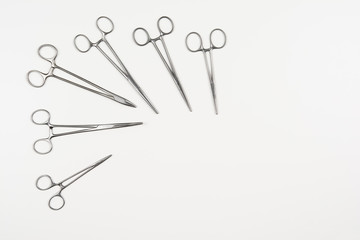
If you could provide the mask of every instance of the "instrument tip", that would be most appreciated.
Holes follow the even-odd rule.
[[[99,160],[92,165],[92,167],[97,167],[98,166],[108,159],[113,155],[111,154]]]
[[[113,96],[113,100],[115,100],[117,102],[127,106],[136,108],[136,105],[134,104],[130,101],[129,100],[119,96],[115,95]]]
[[[131,107],[136,108],[137,106],[128,100],[124,101],[126,102],[126,105]]]
[[[112,158],[112,154],[109,155],[100,160],[99,162],[103,162],[110,158],[111,156]]]
[[[158,114],[159,114],[158,110],[152,105],[150,105],[150,106],[155,113]]]
[[[142,125],[143,125],[143,122],[134,122],[134,124],[133,122],[131,126]]]

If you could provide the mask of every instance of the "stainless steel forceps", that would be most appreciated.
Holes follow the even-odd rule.
[[[112,21],[108,17],[102,16],[96,20],[96,24],[98,29],[101,33],[102,37],[96,42],[91,42],[88,37],[83,34],[78,34],[74,39],[74,43],[77,50],[83,53],[88,52],[93,46],[100,51],[103,55],[129,82],[153,110],[156,114],[158,112],[144,92],[130,74],[130,73],[125,66],[106,38],[106,36],[114,30],[114,25]],[[105,53],[103,49],[99,45],[104,42],[115,58],[118,64],[113,61],[109,56],[109,55]],[[100,25],[100,21],[107,21],[110,25],[110,29],[106,29]],[[87,43],[87,46],[80,46],[80,42],[77,42],[81,40]]]
[[[70,84],[81,88],[102,96],[122,104],[128,106],[133,107],[137,107],[133,103],[128,100],[109,91],[91,82],[90,81],[57,65],[55,61],[58,53],[56,47],[50,44],[43,44],[38,49],[38,55],[43,59],[52,64],[48,72],[49,73],[44,73],[37,70],[33,70],[29,71],[27,75],[27,79],[30,85],[37,88],[43,87],[48,78],[52,77]],[[78,79],[95,88],[101,91],[97,91],[74,82],[54,74],[54,70],[60,70]]]
[[[207,71],[210,83],[213,100],[216,115],[217,113],[218,115],[218,111],[216,95],[214,77],[214,72],[213,61],[212,50],[215,49],[220,49],[224,47],[226,43],[226,35],[224,31],[220,29],[216,29],[212,30],[210,34],[210,47],[208,48],[204,48],[203,46],[203,42],[201,36],[196,32],[192,32],[187,35],[185,40],[187,49],[192,52],[203,52],[204,57]],[[223,43],[219,45],[215,45],[215,41],[213,39],[213,34],[215,33],[218,32],[222,34],[224,39],[223,38]],[[197,37],[198,39],[198,46],[194,48],[189,43],[189,37],[191,37],[192,36]],[[208,52],[209,52],[210,58],[210,60],[208,60],[207,53]]]
[[[155,38],[151,38],[148,32],[148,31],[143,28],[136,28],[133,32],[133,38],[136,44],[140,46],[144,46],[148,44],[148,43],[152,43],[153,45],[170,74],[173,79],[175,84],[179,91],[189,110],[190,111],[192,111],[191,107],[182,86],[177,75],[174,65],[171,58],[165,42],[163,37],[173,32],[174,26],[173,22],[170,18],[166,16],[163,16],[158,19],[157,23],[157,27],[160,33],[160,35],[159,36]],[[167,31],[162,28],[161,25],[161,20],[168,20],[170,24],[171,28],[171,29]],[[156,42],[158,41],[160,40],[166,54],[166,57],[168,61],[166,61],[165,57],[161,52]],[[136,34],[141,32],[142,32],[144,33],[146,37],[145,41],[140,41],[140,40],[136,38]]]
[[[59,182],[55,183],[49,175],[42,175],[36,180],[36,184],[35,184],[38,189],[44,191],[50,189],[54,187],[59,187],[59,191],[49,199],[48,204],[49,208],[53,210],[60,210],[65,204],[65,200],[63,196],[61,195],[62,191],[80,178],[92,170],[97,167],[112,156],[113,155],[108,155],[100,160],[78,172],[63,180]]]
[[[52,142],[52,138],[57,137],[74,134],[88,132],[104,130],[120,128],[134,126],[143,124],[142,122],[120,123],[96,124],[74,125],[68,125],[52,124],[50,121],[51,115],[47,110],[43,109],[39,109],[32,113],[31,118],[32,122],[38,125],[45,125],[49,127],[49,137],[39,139],[35,141],[33,145],[33,149],[39,154],[46,154],[52,151],[53,146]],[[58,133],[54,133],[54,128],[79,128],[80,130],[71,131]]]

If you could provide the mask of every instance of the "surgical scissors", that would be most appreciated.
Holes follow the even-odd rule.
[[[164,38],[164,36],[169,34],[173,32],[174,28],[174,26],[173,22],[170,18],[166,16],[163,16],[158,19],[157,23],[157,27],[160,33],[160,35],[159,36],[155,38],[151,38],[147,30],[141,27],[137,28],[133,31],[133,38],[136,44],[140,46],[144,46],[148,44],[148,43],[152,43],[164,64],[171,76],[173,80],[187,106],[190,112],[191,111],[192,111],[191,107],[178,77],[173,63],[166,45]],[[170,22],[171,29],[167,31],[162,28],[160,23],[164,18]],[[136,33],[142,32],[141,31],[145,34],[147,40],[143,41],[139,41],[136,37]],[[166,61],[165,57],[161,52],[156,42],[158,41],[160,40],[166,54],[166,57],[168,61]]]
[[[122,104],[128,106],[133,107],[137,107],[133,103],[128,100],[109,91],[89,81],[84,78],[57,65],[55,61],[58,53],[58,51],[56,47],[50,44],[42,44],[38,49],[38,55],[43,59],[52,64],[48,72],[49,73],[44,73],[37,70],[33,70],[29,71],[27,75],[27,79],[30,85],[37,88],[43,87],[48,78],[52,77],[70,84],[81,88],[102,96]],[[54,73],[55,68],[56,69],[60,70],[78,79],[95,88],[101,91],[97,91],[74,82],[56,75]],[[32,76],[36,75],[41,77],[36,80]],[[46,56],[44,52],[48,52]]]
[[[50,209],[55,210],[60,210],[65,204],[65,200],[61,193],[66,188],[83,176],[101,164],[112,156],[113,155],[109,155],[89,166],[78,172],[63,180],[59,182],[55,183],[49,175],[42,175],[38,177],[35,184],[38,189],[44,191],[52,188],[56,186],[60,188],[58,192],[51,197],[48,202],[48,205]],[[70,181],[67,183],[65,182]]]
[[[203,52],[204,57],[207,71],[210,83],[213,100],[216,115],[217,113],[218,115],[218,110],[216,93],[215,89],[213,60],[212,51],[214,49],[220,49],[224,47],[226,43],[226,35],[224,31],[218,28],[213,30],[212,30],[210,34],[210,47],[208,48],[204,48],[203,46],[203,42],[201,36],[196,32],[192,32],[187,35],[185,41],[187,49],[192,52]],[[223,36],[224,39],[222,44],[217,46],[214,42],[213,38],[213,34],[216,32],[220,32]],[[199,45],[196,49],[190,46],[188,41],[190,36],[194,36],[198,37]],[[209,52],[210,60],[208,60],[207,53],[208,52]]]
[[[141,122],[119,123],[99,124],[74,125],[68,125],[52,124],[50,121],[51,114],[47,110],[43,109],[38,109],[32,113],[31,118],[32,122],[38,125],[45,125],[49,127],[49,137],[39,139],[35,141],[33,145],[33,149],[39,154],[47,154],[52,150],[53,146],[52,142],[52,138],[57,137],[74,134],[88,132],[104,130],[120,128],[134,126],[144,124]],[[54,128],[78,128],[81,130],[77,130],[59,133],[54,133]],[[39,144],[43,143],[42,149],[39,148]]]
[[[78,34],[74,39],[74,44],[77,50],[81,52],[81,53],[85,53],[89,51],[93,46],[100,51],[103,55],[129,82],[153,110],[156,114],[158,112],[144,92],[141,88],[133,78],[119,57],[106,38],[106,36],[114,30],[114,25],[111,19],[104,16],[100,16],[96,21],[96,25],[102,36],[99,40],[95,42],[91,42],[87,36],[83,34]],[[105,53],[103,49],[99,45],[104,42],[118,63],[118,64],[113,61],[108,54]],[[100,21],[103,20],[107,21],[110,25],[110,29],[106,29],[100,26]],[[77,41],[82,38],[87,44],[86,48],[78,45]]]

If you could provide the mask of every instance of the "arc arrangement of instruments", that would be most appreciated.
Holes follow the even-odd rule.
[[[50,63],[50,68],[47,73],[36,70],[29,71],[27,75],[27,79],[30,85],[37,88],[43,87],[48,79],[56,79],[91,92],[119,103],[125,106],[136,108],[136,106],[133,102],[98,85],[56,64],[56,60],[58,53],[57,48],[50,44],[42,44],[38,50],[38,55],[43,59]],[[157,115],[159,112],[144,91],[132,76],[121,60],[119,56],[106,38],[114,29],[114,25],[111,19],[102,15],[96,21],[96,25],[101,34],[101,38],[93,43],[85,34],[78,34],[74,39],[75,48],[81,53],[85,53],[93,48],[97,49],[130,84],[152,110]],[[49,129],[49,135],[34,142],[33,147],[34,151],[39,154],[48,154],[53,148],[52,139],[56,137],[80,133],[112,129],[134,126],[143,124],[142,122],[91,124],[72,125],[54,124],[50,122],[50,113],[44,109],[40,109],[33,112],[31,119],[34,124],[39,125],[46,125]],[[144,46],[151,43],[160,57],[176,86],[190,113],[192,108],[182,85],[177,74],[167,46],[165,42],[165,36],[171,34],[174,29],[174,23],[168,16],[161,16],[157,22],[157,27],[159,31],[159,35],[154,38],[150,37],[148,31],[142,27],[136,28],[133,32],[133,39],[136,44],[140,46]],[[212,100],[214,106],[215,114],[218,114],[218,108],[214,74],[213,53],[213,49],[220,49],[224,47],[226,43],[226,35],[224,31],[218,28],[211,31],[209,38],[210,44],[209,48],[204,48],[202,39],[199,33],[195,32],[190,32],[185,38],[185,43],[188,50],[192,52],[202,52],[204,57],[206,69],[210,85]],[[107,156],[84,169],[59,182],[55,183],[49,175],[42,175],[36,181],[36,187],[40,190],[47,190],[55,186],[59,187],[59,191],[49,200],[48,205],[52,210],[59,210],[64,206],[65,200],[61,194],[63,190],[84,175],[98,166],[113,155]],[[59,75],[62,72],[70,75],[84,84],[78,83]],[[52,130],[58,128],[73,128],[78,130],[56,133]],[[220,43],[215,42],[215,34],[221,35],[222,39]],[[106,51],[100,46],[101,42],[108,50]],[[163,48],[165,55],[161,52],[159,45]],[[141,33],[146,39],[138,37]],[[171,27],[165,28],[164,25],[166,24]],[[111,56],[105,52],[110,52]]]

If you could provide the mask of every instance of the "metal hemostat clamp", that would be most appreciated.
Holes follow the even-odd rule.
[[[27,75],[27,79],[30,85],[37,88],[44,86],[48,78],[54,78],[86,90],[99,95],[107,98],[124,105],[132,107],[137,107],[133,103],[128,100],[105,89],[74,73],[57,65],[55,61],[58,53],[56,47],[50,44],[44,44],[39,47],[38,51],[38,55],[43,59],[49,62],[51,66],[48,73],[44,73],[37,70],[33,70],[29,71]],[[54,74],[54,70],[59,70],[68,74],[93,87],[99,90],[99,91],[89,88]],[[48,56],[43,52],[51,50],[52,54]],[[37,82],[35,76],[37,75]]]
[[[76,173],[65,179],[59,182],[55,183],[49,175],[41,175],[36,181],[36,187],[40,190],[44,191],[50,189],[54,187],[58,187],[60,188],[58,192],[49,199],[48,204],[49,208],[53,210],[60,210],[65,204],[65,200],[63,196],[62,195],[62,191],[73,183],[92,170],[97,167],[112,156],[113,155],[109,155],[89,166]]]
[[[83,53],[88,52],[93,46],[115,67],[134,88],[138,92],[148,105],[152,108],[155,113],[159,113],[158,112],[144,92],[141,88],[133,78],[115,51],[106,38],[106,36],[114,30],[114,25],[112,21],[108,17],[102,16],[96,20],[96,24],[98,29],[101,33],[101,38],[95,42],[91,42],[88,37],[83,34],[78,34],[74,39],[74,43],[77,50]],[[112,54],[116,58],[117,63],[112,60],[109,55],[105,53],[103,49],[99,45],[104,42]],[[107,21],[110,25],[110,29],[106,29],[100,25],[100,21]],[[87,43],[87,47],[81,47],[78,41],[82,40],[81,39]]]
[[[173,32],[174,26],[173,21],[168,17],[167,16],[163,16],[158,19],[157,23],[157,27],[160,33],[160,35],[159,36],[155,38],[151,38],[148,32],[148,31],[143,28],[136,28],[133,32],[133,38],[136,44],[140,46],[144,46],[148,44],[148,43],[152,43],[164,64],[171,76],[173,80],[187,106],[190,112],[191,111],[192,111],[191,107],[178,77],[173,63],[166,45],[164,38],[164,36],[169,34]],[[170,23],[171,29],[167,31],[162,28],[161,26],[161,22],[162,20],[166,20]],[[138,32],[142,32],[146,35],[146,40],[143,42],[136,38],[136,33],[140,33]],[[166,56],[163,55],[160,50],[157,44],[155,42],[160,41],[165,51],[166,55]],[[166,57],[167,59],[169,61],[166,61]]]
[[[213,100],[216,115],[218,113],[217,100],[216,96],[215,85],[214,71],[213,62],[213,58],[212,53],[213,49],[220,49],[224,47],[226,43],[226,35],[224,31],[218,28],[211,31],[209,39],[210,39],[210,47],[208,48],[204,48],[203,46],[203,42],[201,36],[196,32],[192,32],[187,35],[185,40],[187,49],[192,52],[201,52],[203,53],[207,71],[210,83]],[[224,39],[222,44],[218,46],[214,44],[213,35],[215,32],[219,32],[223,35]],[[191,36],[198,38],[199,45],[195,48],[191,47],[188,41]],[[208,60],[207,53],[209,53],[210,59],[211,60]]]
[[[50,121],[51,115],[47,110],[43,109],[39,109],[34,112],[31,116],[31,121],[37,125],[44,125],[48,126],[49,130],[49,136],[45,138],[41,138],[34,142],[33,147],[34,151],[40,154],[45,154],[50,153],[53,147],[52,139],[56,137],[80,133],[90,132],[97,131],[127,127],[139,125],[144,124],[141,122],[119,123],[100,124],[96,124],[74,125],[68,125],[52,124]],[[78,128],[79,130],[58,133],[54,133],[54,128]],[[44,120],[38,120],[39,116],[37,118],[36,115],[43,115],[41,118]],[[46,150],[40,149],[40,144],[44,145],[47,147],[42,146]]]

